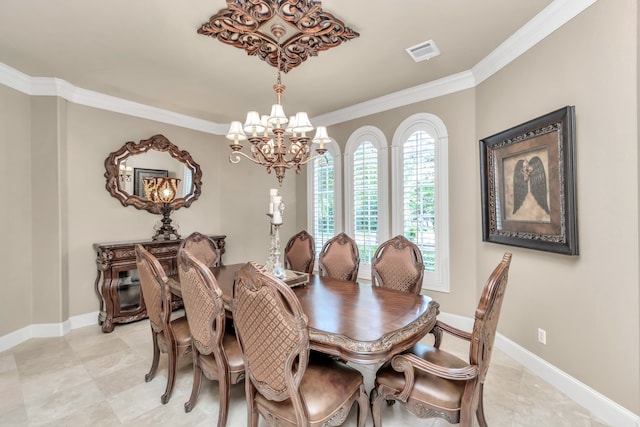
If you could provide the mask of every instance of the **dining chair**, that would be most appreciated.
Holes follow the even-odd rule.
[[[196,404],[201,386],[202,374],[208,379],[218,381],[219,400],[218,427],[226,426],[228,413],[230,386],[243,380],[245,375],[243,358],[233,329],[227,325],[225,309],[222,298],[222,293],[210,268],[187,249],[180,247],[177,256],[180,286],[192,340],[192,348],[194,375],[191,395],[188,401],[184,404],[185,412],[190,412]]]
[[[178,250],[182,248],[186,249],[200,261],[209,267],[216,267],[221,265],[221,252],[216,243],[216,242],[209,238],[209,237],[198,232],[193,232],[180,243]]]
[[[188,354],[191,349],[191,336],[186,317],[182,316],[172,319],[172,297],[168,287],[168,279],[164,270],[154,255],[138,244],[135,248],[137,270],[139,275],[143,299],[150,322],[153,345],[153,358],[151,367],[144,380],[149,383],[154,377],[158,368],[160,352],[168,354],[168,372],[165,393],[160,397],[163,404],[169,401],[175,381],[178,356]]]
[[[285,268],[291,270],[312,274],[315,262],[315,245],[314,238],[305,229],[290,238],[285,248]]]
[[[345,233],[343,232],[325,242],[319,256],[319,271],[321,275],[354,282],[356,281],[358,274],[360,260],[358,247],[355,241]]]
[[[358,404],[358,426],[363,427],[370,407],[364,387],[362,374],[358,371],[321,354],[310,353],[308,323],[299,301],[290,287],[251,261],[241,269],[236,276],[232,306],[237,337],[244,356],[246,375],[245,385],[248,415],[248,425],[257,427],[260,414],[271,425],[306,426],[337,425],[342,424],[356,400]]]
[[[399,401],[411,412],[419,418],[441,417],[451,424],[459,423],[461,427],[472,427],[474,412],[480,427],[487,427],[483,406],[483,389],[493,348],[498,320],[508,279],[508,275],[511,259],[511,253],[505,253],[501,262],[492,272],[485,285],[475,313],[475,319],[472,332],[468,333],[437,320],[433,332],[436,338],[434,346],[422,344],[417,345],[408,352],[395,356],[377,371],[374,388],[371,392],[371,398],[374,426],[381,427],[381,408],[384,401],[390,402]],[[440,348],[443,331],[470,343],[468,360],[463,360]]]
[[[372,274],[372,284],[375,286],[380,286],[406,292],[419,294],[422,287],[422,281],[424,273],[424,267],[422,254],[418,246],[402,235],[398,235],[388,240],[380,245],[373,256],[371,268]]]

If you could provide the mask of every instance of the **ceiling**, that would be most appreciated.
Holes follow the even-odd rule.
[[[242,50],[222,43],[215,39],[197,34],[197,29],[227,3],[221,0],[113,0],[100,2],[81,0],[2,0],[3,12],[0,16],[0,62],[32,77],[53,77],[65,80],[75,86],[217,123],[243,120],[247,110],[258,110],[265,115],[276,100],[272,89],[278,70]],[[313,117],[329,113],[375,98],[471,69],[537,14],[551,4],[553,0],[407,0],[402,2],[377,0],[324,0],[321,8],[340,19],[361,36],[311,58],[281,77],[286,87],[283,102],[286,113],[290,115],[301,109]],[[441,52],[437,57],[416,64],[404,49],[430,39],[434,40]]]

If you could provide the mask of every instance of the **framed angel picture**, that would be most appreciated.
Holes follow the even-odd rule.
[[[574,132],[575,112],[573,106],[567,106],[489,137],[480,140],[480,155],[483,241],[492,242],[570,255],[578,255],[577,205],[576,200],[575,177]]]

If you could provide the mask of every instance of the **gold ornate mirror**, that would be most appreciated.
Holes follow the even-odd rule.
[[[168,206],[172,211],[181,207],[188,207],[201,195],[202,175],[200,167],[187,151],[181,150],[164,136],[159,134],[137,143],[132,141],[128,142],[118,150],[110,154],[105,161],[106,190],[125,206],[130,206],[156,214],[162,213],[162,205],[145,197],[144,188],[144,179],[159,177],[178,178],[180,182],[176,197]]]

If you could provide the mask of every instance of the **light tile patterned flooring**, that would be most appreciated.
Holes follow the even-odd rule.
[[[191,355],[181,359],[176,384],[170,402],[164,406],[159,401],[166,384],[166,355],[162,355],[158,373],[150,383],[144,383],[144,375],[149,370],[152,353],[148,319],[131,324],[117,326],[111,334],[103,334],[97,325],[73,330],[64,337],[32,339],[0,354],[0,426],[212,426],[217,422],[218,402],[217,383],[204,379],[199,399],[191,414],[184,413],[183,405],[190,395],[192,380]],[[499,351],[495,349],[485,388],[485,412],[489,425],[498,427],[517,426],[568,426],[601,427],[606,425],[538,377]],[[383,426],[405,426],[442,427],[450,425],[442,420],[418,420],[397,404],[383,409]],[[246,409],[243,384],[231,386],[231,401],[228,426],[246,426]],[[443,347],[464,357],[467,350],[463,342],[446,335]],[[359,369],[364,374],[367,390],[371,389],[376,367],[360,365]],[[344,425],[356,426],[355,406]],[[370,414],[366,426],[373,425]],[[267,426],[262,418],[259,426]]]

